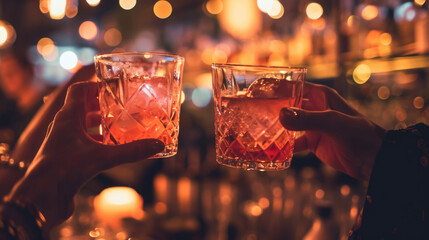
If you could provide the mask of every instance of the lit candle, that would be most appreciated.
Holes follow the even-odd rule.
[[[126,187],[111,187],[113,188],[108,188],[102,191],[99,195],[94,198],[94,210],[96,215],[100,221],[108,224],[113,228],[119,228],[121,225],[121,219],[129,217],[137,219],[141,219],[144,217],[143,206],[143,199],[134,189]]]

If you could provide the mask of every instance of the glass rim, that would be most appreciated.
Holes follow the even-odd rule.
[[[160,57],[171,57],[176,60],[184,61],[185,59],[184,57],[176,54],[165,53],[161,52],[140,52],[133,51],[129,52],[125,52],[111,53],[98,54],[94,56],[94,60],[97,61],[104,60],[108,61],[112,61],[117,62],[111,59],[114,56],[135,56],[154,55]],[[110,58],[110,59],[107,58],[111,57]]]
[[[230,69],[237,68],[241,68],[245,70],[252,70],[253,67],[255,71],[256,70],[279,70],[279,71],[283,69],[286,70],[294,70],[298,71],[307,72],[307,67],[297,66],[278,66],[258,65],[243,64],[231,63],[212,63],[211,66],[212,70],[214,68],[226,68]]]

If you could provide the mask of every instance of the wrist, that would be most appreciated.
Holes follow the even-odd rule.
[[[42,226],[43,228],[44,220],[43,215],[38,212],[30,205],[25,204],[21,202],[8,201],[0,203],[0,230],[4,233],[6,233],[10,238],[17,239],[35,240],[48,239],[43,237]]]

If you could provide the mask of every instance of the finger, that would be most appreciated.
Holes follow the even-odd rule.
[[[59,118],[65,117],[78,122],[85,126],[85,118],[86,112],[92,110],[90,106],[87,103],[92,101],[92,103],[98,94],[98,90],[97,83],[91,82],[82,82],[80,83],[76,83],[70,86],[67,92],[65,103],[63,107],[60,112],[61,112],[60,116],[56,116]],[[94,103],[91,104],[94,105]]]
[[[300,131],[320,131],[332,136],[344,134],[348,130],[352,127],[352,125],[355,121],[353,118],[337,111],[332,110],[322,111],[309,111],[300,109],[290,108],[283,108],[280,113],[279,119],[281,123],[285,128],[289,130]]]
[[[339,95],[337,91],[333,89],[323,85],[313,84],[314,83],[305,82],[304,86],[304,90],[302,106],[303,109],[312,110],[317,110],[321,111],[330,109],[338,111],[348,115],[357,116],[361,114],[346,102],[346,101],[343,97]]]
[[[95,68],[94,64],[90,64],[82,67],[73,75],[69,82],[70,83],[74,83],[79,82],[92,80],[95,75]]]
[[[163,142],[159,140],[155,139],[145,139],[125,144],[119,145],[100,145],[101,149],[100,153],[103,156],[101,160],[106,164],[105,167],[110,168],[123,163],[133,162],[144,159],[148,158],[164,150],[165,146]]]
[[[309,149],[307,139],[304,132],[304,135],[302,135],[296,138],[294,148],[294,152],[299,152],[304,151]]]

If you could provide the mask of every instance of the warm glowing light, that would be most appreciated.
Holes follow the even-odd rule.
[[[406,109],[400,108],[395,112],[395,116],[398,121],[402,122],[406,120],[407,118],[407,112],[404,110]]]
[[[318,189],[315,193],[316,198],[318,199],[322,199],[325,195],[325,191],[321,189]]]
[[[168,210],[167,205],[163,202],[157,202],[155,205],[154,209],[157,214],[165,214],[167,211]]]
[[[55,48],[55,44],[54,44],[53,40],[49,39],[51,38],[44,38],[40,39],[37,44],[37,51],[38,51],[40,55],[45,56],[51,55]]]
[[[119,0],[119,3],[120,7],[124,9],[125,10],[130,10],[134,8],[136,4],[136,0]]]
[[[158,18],[163,19],[167,18],[171,15],[172,11],[172,7],[170,3],[169,2],[164,0],[159,0],[161,1],[156,2],[153,9],[154,13]]]
[[[422,109],[424,106],[424,99],[422,97],[418,96],[415,98],[414,98],[413,102],[413,106],[417,109]]]
[[[116,233],[115,237],[116,237],[117,240],[126,240],[129,239],[128,240],[131,238],[128,238],[128,235],[126,232],[121,231],[121,232]]]
[[[306,10],[307,17],[313,20],[315,20],[319,18],[323,15],[323,7],[319,4],[314,2],[307,5]]]
[[[388,33],[382,33],[380,36],[380,43],[383,45],[387,46],[391,44],[392,40],[392,36]]]
[[[282,17],[284,14],[284,8],[282,4],[278,1],[274,1],[273,4],[272,8],[267,12],[270,17],[274,19],[278,19]]]
[[[50,0],[49,7],[49,13],[51,18],[54,19],[58,20],[63,18],[65,16],[66,6],[67,1],[65,0]]]
[[[340,191],[341,195],[346,196],[348,196],[349,195],[351,190],[350,186],[346,185],[342,185]]]
[[[228,59],[228,57],[226,53],[222,50],[221,49],[217,49],[213,52],[212,61],[212,62],[221,63],[226,63]]]
[[[326,26],[326,20],[323,18],[319,18],[315,20],[312,20],[310,23],[313,28],[319,30],[323,30]]]
[[[277,1],[275,0],[257,0],[257,5],[260,11],[261,11],[265,13],[266,13],[273,7],[274,1]]]
[[[350,216],[351,218],[355,218],[357,216],[358,212],[358,208],[354,206],[354,208],[353,206],[350,210]]]
[[[365,64],[360,64],[354,69],[353,74],[353,80],[358,84],[363,84],[368,81],[371,75],[371,70],[369,66]]]
[[[286,62],[282,54],[274,52],[269,57],[268,61],[268,65],[273,66],[284,66]]]
[[[188,213],[191,209],[191,203],[192,187],[192,183],[189,177],[182,177],[178,180],[177,185],[177,199],[179,208],[182,213]]]
[[[267,198],[263,197],[259,199],[258,204],[262,209],[265,209],[269,207],[270,206],[270,202]]]
[[[53,46],[52,51],[48,50],[50,51],[50,53],[46,55],[42,55],[45,60],[49,62],[55,61],[57,59],[58,55],[59,51],[58,53],[58,48],[55,46]],[[49,49],[49,47],[47,48]]]
[[[425,4],[426,0],[414,0],[414,3],[419,6],[421,6]]]
[[[15,30],[8,22],[2,21],[0,19],[0,48],[6,48],[10,46],[16,39],[16,34]]]
[[[68,18],[72,18],[76,16],[78,12],[78,7],[76,5],[72,5],[66,8],[66,13],[65,13]]]
[[[93,7],[97,6],[100,2],[100,0],[86,0],[86,1],[88,4],[89,5]]]
[[[387,100],[390,96],[390,90],[389,88],[385,86],[380,86],[382,87],[378,88],[377,93],[377,97],[378,95],[379,99],[383,100]]]
[[[209,13],[215,15],[221,13],[223,9],[223,4],[221,0],[209,0],[205,5],[206,8]]]
[[[356,20],[356,16],[352,15],[348,17],[347,20],[347,24],[350,28],[351,27],[355,24]]]
[[[49,12],[48,0],[40,0],[39,3],[39,8],[41,12],[45,14]]]
[[[263,209],[256,203],[252,201],[249,201],[245,203],[245,205],[244,209],[245,213],[251,216],[255,216],[255,217],[259,216],[263,213]]]
[[[223,0],[224,8],[222,12],[218,15],[219,17],[220,24],[223,29],[234,37],[240,39],[248,39],[256,35],[260,31],[262,24],[262,18],[261,11],[259,11],[257,6],[256,1],[240,0]]]
[[[0,26],[0,45],[2,45],[6,42],[8,38],[8,34],[6,28],[4,26]]]
[[[180,97],[181,101],[181,105],[182,104],[185,102],[186,96],[183,90],[181,92],[181,99]]]
[[[195,83],[197,87],[203,87],[208,89],[212,89],[212,80],[211,73],[202,73],[197,76],[195,80]]]
[[[64,69],[69,70],[75,68],[78,63],[78,58],[76,54],[74,52],[70,51],[65,51],[67,52],[62,53],[60,57],[60,64]]]
[[[97,27],[95,23],[91,21],[86,21],[82,23],[79,28],[79,35],[84,39],[89,40],[93,40],[96,36],[98,31]]]
[[[143,208],[143,199],[134,189],[126,187],[111,187],[113,188],[108,188],[102,191],[99,195],[94,198],[94,209],[95,213],[99,220],[112,226],[116,228],[120,227],[121,223],[121,219],[129,217],[137,219],[142,219],[144,215]]]
[[[362,10],[361,14],[363,19],[367,20],[368,21],[374,19],[378,16],[378,8],[376,6],[372,5],[366,5]]]
[[[104,35],[104,40],[107,45],[111,47],[114,47],[120,44],[122,40],[122,35],[120,31],[118,29],[114,28],[111,28],[107,30]]]

